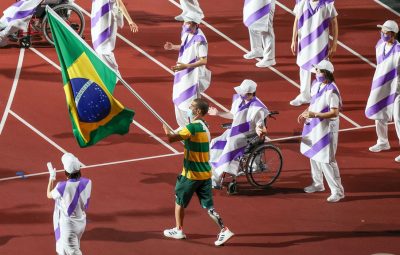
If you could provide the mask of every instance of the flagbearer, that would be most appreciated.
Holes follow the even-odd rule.
[[[214,138],[211,142],[211,156],[210,161],[213,168],[213,186],[218,189],[223,172],[226,172],[238,176],[239,164],[238,158],[243,155],[245,148],[248,144],[248,137],[256,134],[260,137],[264,137],[266,130],[265,121],[269,112],[267,108],[256,96],[256,89],[257,85],[254,81],[245,79],[241,84],[241,85],[234,88],[237,94],[234,95],[232,105],[230,112],[219,112],[215,107],[210,107],[209,114],[213,116],[218,116],[229,119],[232,119],[232,124],[231,128],[225,131],[221,136]]]
[[[134,33],[138,32],[138,27],[129,14],[122,0],[92,0],[91,21],[91,29],[92,43],[95,50],[108,65],[118,72],[118,66],[113,52],[115,48],[117,31],[117,27],[123,28],[124,22],[124,16],[128,22],[131,31]]]
[[[338,142],[339,120],[339,113],[342,106],[342,100],[338,88],[335,83],[333,74],[334,68],[331,62],[323,60],[311,70],[316,73],[316,81],[311,90],[312,99],[309,107],[298,117],[298,121],[305,121],[302,134],[301,149],[301,153],[310,159],[312,180],[312,184],[303,190],[307,193],[311,193],[324,191],[323,177],[324,175],[332,194],[327,198],[327,202],[337,202],[345,197],[338,166],[335,156]]]
[[[80,249],[80,240],[85,229],[86,225],[86,212],[90,200],[92,183],[90,179],[82,177],[80,169],[81,164],[77,158],[71,153],[65,153],[61,158],[65,171],[66,181],[58,182],[54,189],[54,182],[56,179],[56,171],[52,166],[50,162],[47,164],[50,176],[47,189],[47,198],[55,200],[55,204],[53,218],[54,228],[56,243],[56,251],[58,255],[81,255],[82,253]]]
[[[207,210],[210,217],[217,224],[220,229],[219,237],[215,242],[215,246],[220,246],[229,240],[234,234],[228,228],[224,226],[222,219],[216,211],[214,207],[212,193],[211,172],[211,168],[209,164],[209,147],[210,135],[208,127],[203,118],[207,114],[209,107],[207,101],[199,98],[192,101],[190,107],[190,123],[188,124],[176,134],[171,131],[165,126],[163,127],[170,143],[183,140],[185,145],[184,154],[184,164],[182,173],[178,176],[175,189],[175,213],[176,227],[164,230],[164,236],[176,239],[185,239],[186,237],[183,231],[184,210],[188,206],[192,196],[196,193],[203,208]]]

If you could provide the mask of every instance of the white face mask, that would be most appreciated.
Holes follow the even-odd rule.
[[[189,122],[192,122],[195,117],[195,116],[192,110],[190,109],[189,108],[186,112],[187,117],[189,120]]]

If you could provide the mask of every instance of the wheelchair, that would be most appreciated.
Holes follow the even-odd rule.
[[[225,182],[228,178],[227,173],[224,173],[221,180],[220,187],[225,186],[222,184],[227,183],[227,192],[229,195],[238,193],[237,177],[245,175],[249,183],[254,187],[260,189],[267,189],[277,180],[281,172],[283,164],[283,157],[279,148],[275,145],[258,137],[256,133],[247,138],[247,145],[245,148],[244,154],[237,159],[239,162],[239,170],[237,176],[230,176],[231,180],[230,182]],[[279,114],[277,111],[270,111],[267,117],[275,119],[274,115]],[[231,123],[222,125],[225,128],[230,128]]]
[[[20,47],[27,48],[31,46],[33,40],[41,39],[42,35],[51,45],[54,45],[54,42],[45,9],[47,5],[53,9],[78,35],[82,37],[85,26],[85,20],[83,15],[81,11],[67,0],[44,0],[36,9],[34,14],[30,20],[28,26],[27,31],[19,30],[16,35],[12,35],[9,39],[13,41],[19,42]]]

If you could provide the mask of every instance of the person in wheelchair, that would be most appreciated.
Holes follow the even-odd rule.
[[[257,85],[254,81],[245,79],[240,86],[234,88],[237,94],[234,95],[232,105],[230,112],[219,112],[215,107],[210,107],[209,115],[214,116],[218,116],[232,120],[232,126],[220,136],[213,139],[210,145],[210,160],[213,170],[213,174],[212,179],[214,188],[219,188],[223,173],[226,172],[236,176],[239,174],[239,158],[244,154],[248,144],[248,140],[257,136],[263,139],[266,133],[265,121],[269,113],[268,109],[256,96],[256,89]]]
[[[45,15],[45,6],[48,5],[53,5],[53,6],[64,3],[70,3],[75,0],[22,0],[16,2],[6,9],[3,13],[4,14],[0,19],[0,47],[4,47],[11,41],[18,41],[17,34],[20,29],[26,31],[29,23],[32,16],[40,17]]]

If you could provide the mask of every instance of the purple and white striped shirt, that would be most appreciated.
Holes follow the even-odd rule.
[[[365,114],[369,119],[378,120],[385,120],[389,121],[392,120],[393,112],[393,105],[396,97],[400,92],[400,82],[399,78],[400,66],[400,43],[396,39],[393,45],[389,45],[381,40],[379,40],[376,46],[376,53],[377,65],[371,87],[371,91],[367,103]],[[386,46],[386,52],[385,49],[385,44]]]
[[[274,12],[275,8],[275,0],[245,0],[243,10],[243,22],[245,26],[251,29],[258,31],[268,31],[269,24],[268,24],[273,17]]]
[[[302,69],[310,71],[312,66],[317,64],[328,56],[329,38],[329,27],[331,19],[332,19],[338,15],[334,6],[334,0],[319,0],[315,8],[312,7],[311,2],[313,0],[302,0],[296,3],[294,11],[295,14],[298,19],[298,44],[297,63]]]
[[[330,150],[332,149],[330,145],[331,141],[331,132],[338,132],[339,122],[339,117],[330,119],[312,118],[309,122],[304,124],[302,135],[301,148],[301,153],[307,157],[319,162],[328,163],[332,160],[331,156],[335,154]],[[333,108],[342,109],[342,102],[340,94],[336,84],[331,83],[324,86],[319,82],[314,82],[311,92],[312,97],[309,108],[309,111],[320,113],[328,112]]]
[[[56,242],[59,240],[63,230],[60,223],[63,218],[65,220],[62,222],[77,221],[78,223],[85,222],[86,216],[85,212],[88,207],[91,194],[91,190],[92,184],[91,180],[82,177],[79,179],[70,179],[67,181],[57,183],[56,187],[51,191],[52,197],[55,201],[55,205],[53,219]]]

